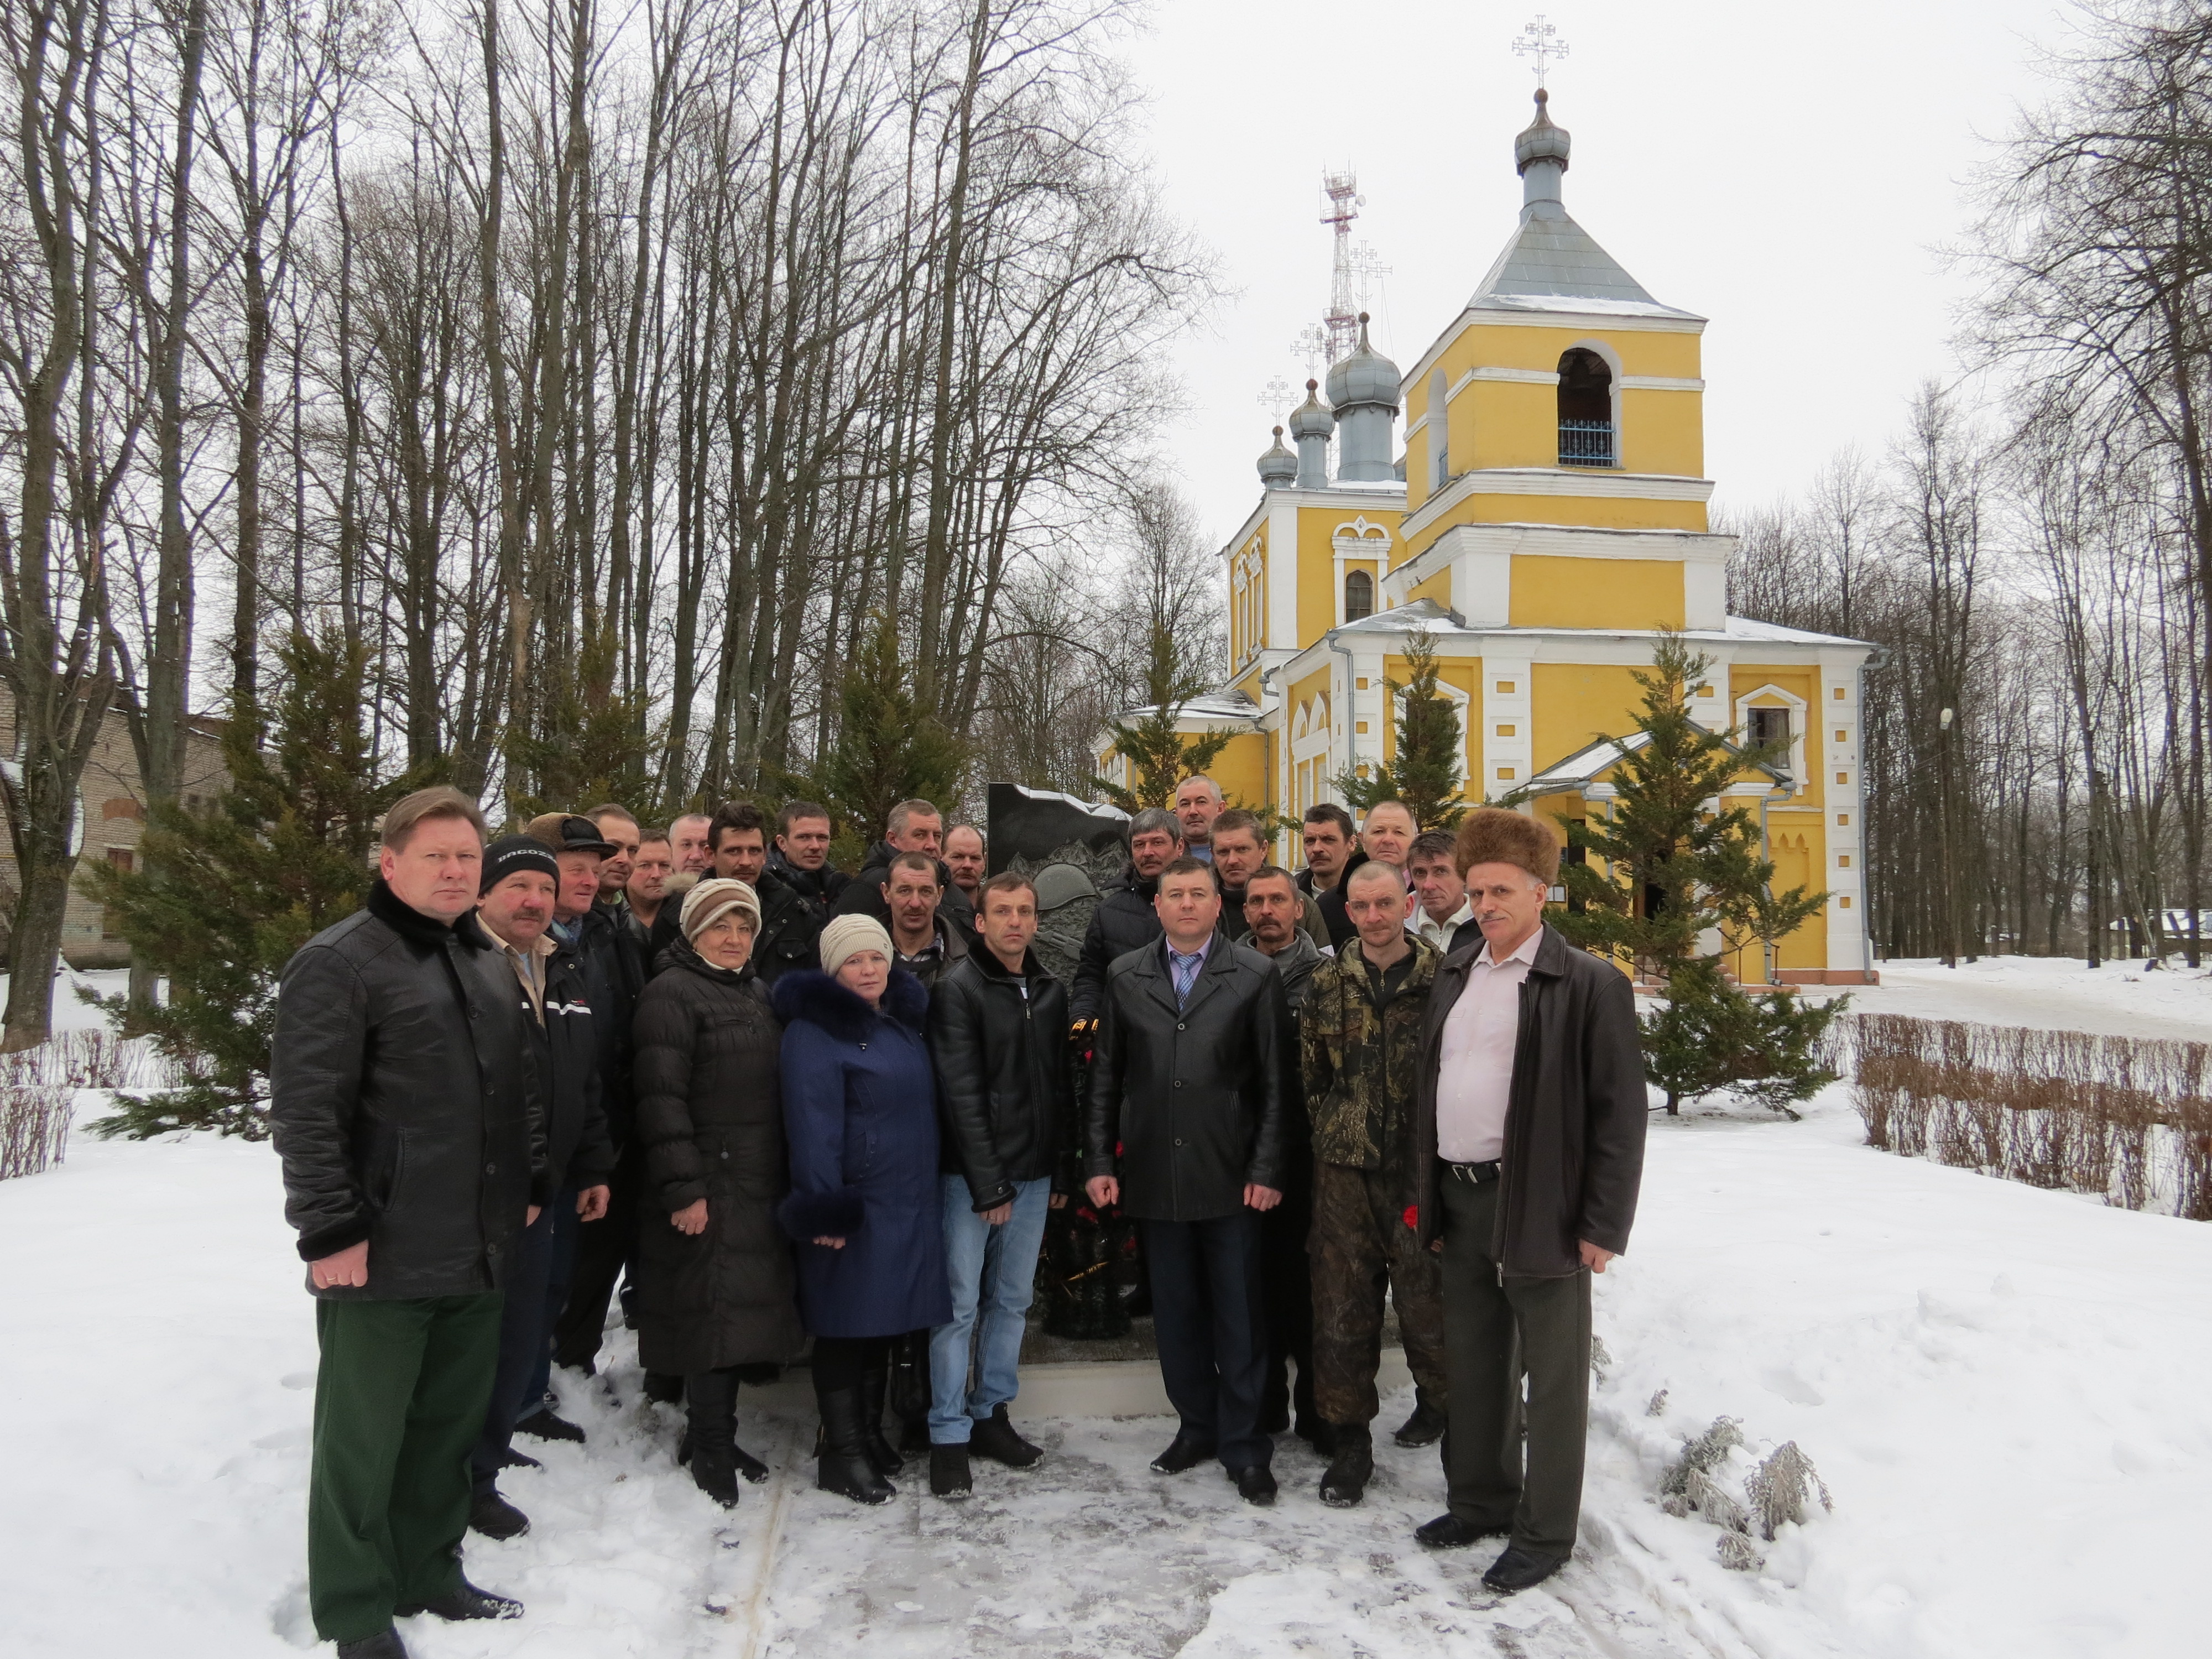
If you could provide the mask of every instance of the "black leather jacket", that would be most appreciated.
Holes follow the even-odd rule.
[[[793,878],[801,873],[784,866],[789,875],[780,872],[773,857],[755,888],[762,909],[762,922],[750,960],[763,986],[771,986],[781,974],[796,969],[819,969],[818,937],[829,914],[827,905],[810,896],[805,888],[793,884]]]
[[[331,1299],[408,1299],[479,1293],[501,1287],[531,1206],[552,1197],[540,1082],[514,980],[471,914],[449,928],[404,905],[379,880],[364,909],[314,936],[289,962],[280,981],[273,1046],[270,1121],[301,1260],[311,1262],[367,1240],[368,1285],[316,1291]]]
[[[1116,959],[1109,971],[1086,1109],[1086,1175],[1115,1175],[1118,1145],[1121,1210],[1135,1218],[1182,1221],[1213,1218],[1239,1212],[1247,1183],[1282,1189],[1286,1177],[1285,1140],[1288,1114],[1297,1106],[1295,1031],[1280,974],[1266,956],[1216,935],[1184,1006],[1178,1008],[1163,945],[1151,945]]]
[[[945,1171],[964,1176],[977,1214],[1012,1200],[1016,1183],[1063,1175],[1060,1138],[1075,1108],[1066,994],[1030,951],[1020,975],[1011,974],[988,948],[978,946],[945,965],[935,982],[927,1025],[944,1125],[941,1162]]]
[[[1071,993],[1071,1018],[1080,1021],[1100,1018],[1109,967],[1117,957],[1162,938],[1163,930],[1154,906],[1158,878],[1139,878],[1132,863],[1125,866],[1122,885],[1103,896],[1093,914],[1080,953]]]

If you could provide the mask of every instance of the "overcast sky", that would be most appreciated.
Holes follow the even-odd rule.
[[[1573,134],[1567,209],[1656,299],[1711,318],[1704,339],[1707,463],[1722,501],[1750,505],[1796,489],[1845,443],[1880,451],[1919,381],[1956,374],[1949,343],[1966,277],[1942,258],[1969,223],[1964,186],[2021,105],[2041,97],[2037,48],[2069,39],[2072,11],[2055,0],[1865,0],[1842,5],[1723,0],[1556,0],[1546,15],[1571,50],[1550,74],[1553,118]],[[1162,443],[1217,541],[1233,534],[1257,495],[1254,465],[1275,421],[1260,398],[1273,377],[1303,387],[1291,341],[1326,309],[1332,242],[1318,218],[1322,168],[1353,167],[1366,200],[1352,235],[1393,271],[1371,291],[1375,343],[1404,368],[1452,321],[1515,226],[1521,197],[1510,145],[1530,116],[1533,76],[1509,44],[1534,14],[1528,6],[1419,0],[1164,0],[1126,55],[1152,100],[1143,122],[1166,204],[1215,250],[1229,295],[1179,352],[1190,409]]]

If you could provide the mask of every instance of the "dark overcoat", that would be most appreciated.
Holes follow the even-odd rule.
[[[793,1188],[779,1214],[798,1251],[799,1308],[807,1329],[819,1338],[888,1337],[950,1322],[951,1315],[941,1218],[939,1123],[931,1058],[922,1034],[928,994],[911,974],[893,969],[880,1011],[820,971],[793,971],[778,979],[772,994],[776,1013],[785,1021],[781,1068]],[[815,1243],[822,1236],[845,1238],[842,1249]]]
[[[662,971],[644,988],[632,1031],[637,1139],[644,1158],[645,1197],[639,1235],[640,1292],[637,1313],[641,1362],[651,1372],[684,1374],[740,1364],[788,1362],[801,1348],[791,1247],[776,1220],[776,1206],[787,1191],[787,1160],[779,1091],[780,1030],[756,974],[712,966],[680,939],[665,951]],[[708,1212],[706,1231],[686,1236],[669,1218],[703,1197]]]

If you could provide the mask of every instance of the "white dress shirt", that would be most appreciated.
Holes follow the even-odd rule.
[[[1468,983],[1446,1018],[1442,1036],[1436,1115],[1438,1153],[1447,1162],[1488,1163],[1502,1158],[1518,1030],[1520,993],[1544,935],[1540,926],[1501,963],[1494,962],[1486,942],[1469,969]]]

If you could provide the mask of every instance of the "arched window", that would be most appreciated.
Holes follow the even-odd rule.
[[[1374,579],[1366,571],[1354,570],[1346,574],[1344,587],[1344,618],[1346,623],[1359,621],[1372,616],[1374,608]]]
[[[1617,465],[1617,440],[1613,411],[1613,379],[1610,367],[1597,353],[1577,347],[1565,353],[1559,362],[1557,399],[1559,430],[1559,462],[1561,466],[1610,467]]]

